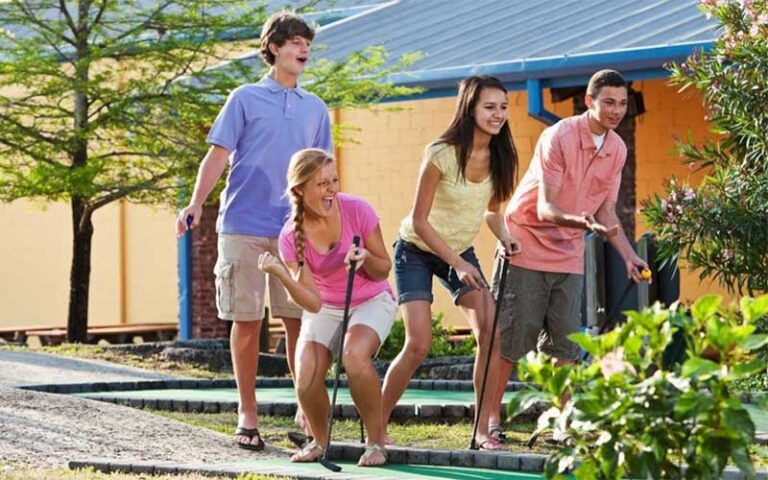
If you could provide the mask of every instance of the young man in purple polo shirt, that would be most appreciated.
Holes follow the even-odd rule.
[[[238,423],[234,438],[240,447],[253,450],[263,450],[264,444],[258,430],[258,414],[255,390],[261,322],[265,314],[265,293],[269,284],[271,314],[285,324],[288,363],[293,374],[296,342],[300,327],[301,309],[290,301],[280,282],[261,273],[257,265],[260,254],[266,252],[278,255],[277,238],[289,212],[288,199],[284,197],[287,169],[291,156],[299,150],[312,147],[332,152],[331,127],[326,105],[316,96],[300,88],[297,82],[310,56],[310,45],[314,37],[314,29],[295,14],[283,12],[272,16],[262,28],[260,53],[271,69],[258,83],[242,85],[231,93],[209,132],[208,141],[211,147],[200,166],[191,203],[179,213],[176,226],[178,235],[185,233],[187,217],[192,217],[191,229],[199,226],[203,204],[229,163],[230,168],[225,188],[221,195],[217,222],[218,242],[218,257],[215,269],[216,281],[216,300],[219,318],[233,322],[230,341],[233,366],[239,394]]]

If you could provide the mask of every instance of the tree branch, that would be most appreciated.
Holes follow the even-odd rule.
[[[147,189],[159,181],[166,179],[175,174],[175,172],[167,171],[161,174],[156,175],[138,184],[123,187],[116,190],[95,200],[95,201],[91,203],[89,209],[93,211],[119,199],[124,198],[133,193]]]

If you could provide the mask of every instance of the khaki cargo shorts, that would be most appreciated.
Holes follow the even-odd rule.
[[[530,351],[537,350],[559,359],[570,360],[579,360],[579,347],[566,337],[580,330],[581,324],[581,307],[583,275],[578,274],[545,272],[509,265],[509,269],[499,315],[499,323],[501,356],[511,361],[516,362]],[[501,273],[496,265],[493,281],[493,293],[495,298],[498,291]]]
[[[279,257],[277,239],[244,235],[218,234],[218,258],[214,269],[216,289],[216,302],[219,318],[232,321],[253,321],[262,320],[265,315],[265,296],[269,282],[269,304],[272,318],[301,318],[302,312],[301,308],[290,300],[286,291],[278,279],[266,275],[258,270],[258,258],[265,251]]]

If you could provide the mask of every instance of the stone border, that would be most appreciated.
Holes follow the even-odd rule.
[[[387,447],[389,464],[400,464],[480,468],[516,472],[539,473],[543,472],[546,459],[546,455],[502,452],[463,450],[429,449],[398,447]],[[317,479],[330,478],[336,479],[345,478],[365,478],[361,475],[355,474],[345,477],[330,472],[322,474],[309,474],[301,469],[301,464],[297,464],[292,474],[289,467],[277,469],[267,467],[263,469],[255,468],[234,467],[232,463],[218,465],[172,464],[142,461],[117,461],[109,459],[86,459],[67,462],[70,469],[91,467],[105,473],[119,472],[128,473],[152,473],[156,474],[179,473],[215,473],[221,475],[234,477],[243,473],[254,473]],[[354,443],[333,443],[329,452],[329,459],[340,461],[357,461],[365,449],[362,445]],[[387,479],[377,473],[376,478],[382,480]]]
[[[212,380],[202,379],[181,379],[179,380],[158,380],[107,382],[60,384],[23,385],[16,388],[51,393],[69,394],[78,393],[89,393],[113,391],[155,390],[162,389],[225,388],[236,388],[235,379],[216,379]],[[408,389],[456,391],[473,391],[473,383],[469,380],[411,380]],[[259,377],[257,381],[257,388],[280,388],[293,387],[293,381],[289,378],[281,378]],[[526,389],[530,384],[519,382],[508,382],[506,391],[516,391]],[[342,388],[348,386],[348,380],[342,379],[339,384]],[[330,379],[326,379],[326,386],[333,387],[334,381]]]
[[[236,388],[235,380],[172,380],[109,382],[20,386],[22,389],[61,394],[80,394],[144,390],[226,388]],[[166,411],[205,413],[236,412],[238,404],[234,401],[198,401],[159,399],[125,398],[118,395],[96,396],[83,395],[83,398],[134,407]],[[416,418],[427,420],[458,420],[474,418],[475,406],[471,405],[439,403],[441,404],[401,404],[396,406],[392,413],[392,419],[400,421]],[[410,389],[446,391],[472,391],[473,386],[471,381],[455,380],[412,380],[409,384]],[[261,415],[293,417],[297,409],[297,402],[259,403],[259,411]],[[292,379],[287,378],[258,378],[257,388],[293,387]],[[336,405],[334,414],[337,418],[358,419],[359,415],[353,404]],[[526,388],[526,384],[518,382],[508,382],[507,391],[514,391]],[[326,386],[333,387],[333,380],[326,379]],[[340,386],[347,387],[347,380],[341,380]]]
[[[323,479],[359,479],[368,478],[380,480],[401,480],[403,477],[390,477],[378,475],[367,475],[324,472],[319,474],[306,472],[299,463],[294,467],[239,467],[231,463],[218,465],[212,464],[185,464],[144,461],[117,461],[108,459],[69,460],[68,467],[72,470],[89,467],[104,473],[185,474],[219,475],[234,478],[245,473],[281,476],[293,478],[318,480]],[[398,464],[463,467],[468,468],[480,468],[513,472],[543,473],[546,455],[503,452],[407,448],[403,447],[387,447],[389,463]],[[364,449],[360,444],[344,443],[333,443],[328,456],[333,460],[357,461]],[[746,480],[745,475],[735,467],[726,467],[721,476],[721,480]],[[768,470],[757,470],[756,475],[757,480],[768,480]]]

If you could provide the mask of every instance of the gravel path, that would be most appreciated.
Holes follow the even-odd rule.
[[[4,351],[0,348],[0,464],[36,467],[65,467],[70,459],[109,458],[119,460],[151,460],[184,463],[214,462],[218,463],[258,458],[267,458],[287,455],[278,449],[269,447],[265,452],[257,453],[237,448],[230,437],[206,429],[194,427],[132,408],[70,396],[13,389],[13,385],[53,383],[77,383],[91,381],[120,381],[173,378],[152,372],[100,362],[84,361],[36,353]]]

